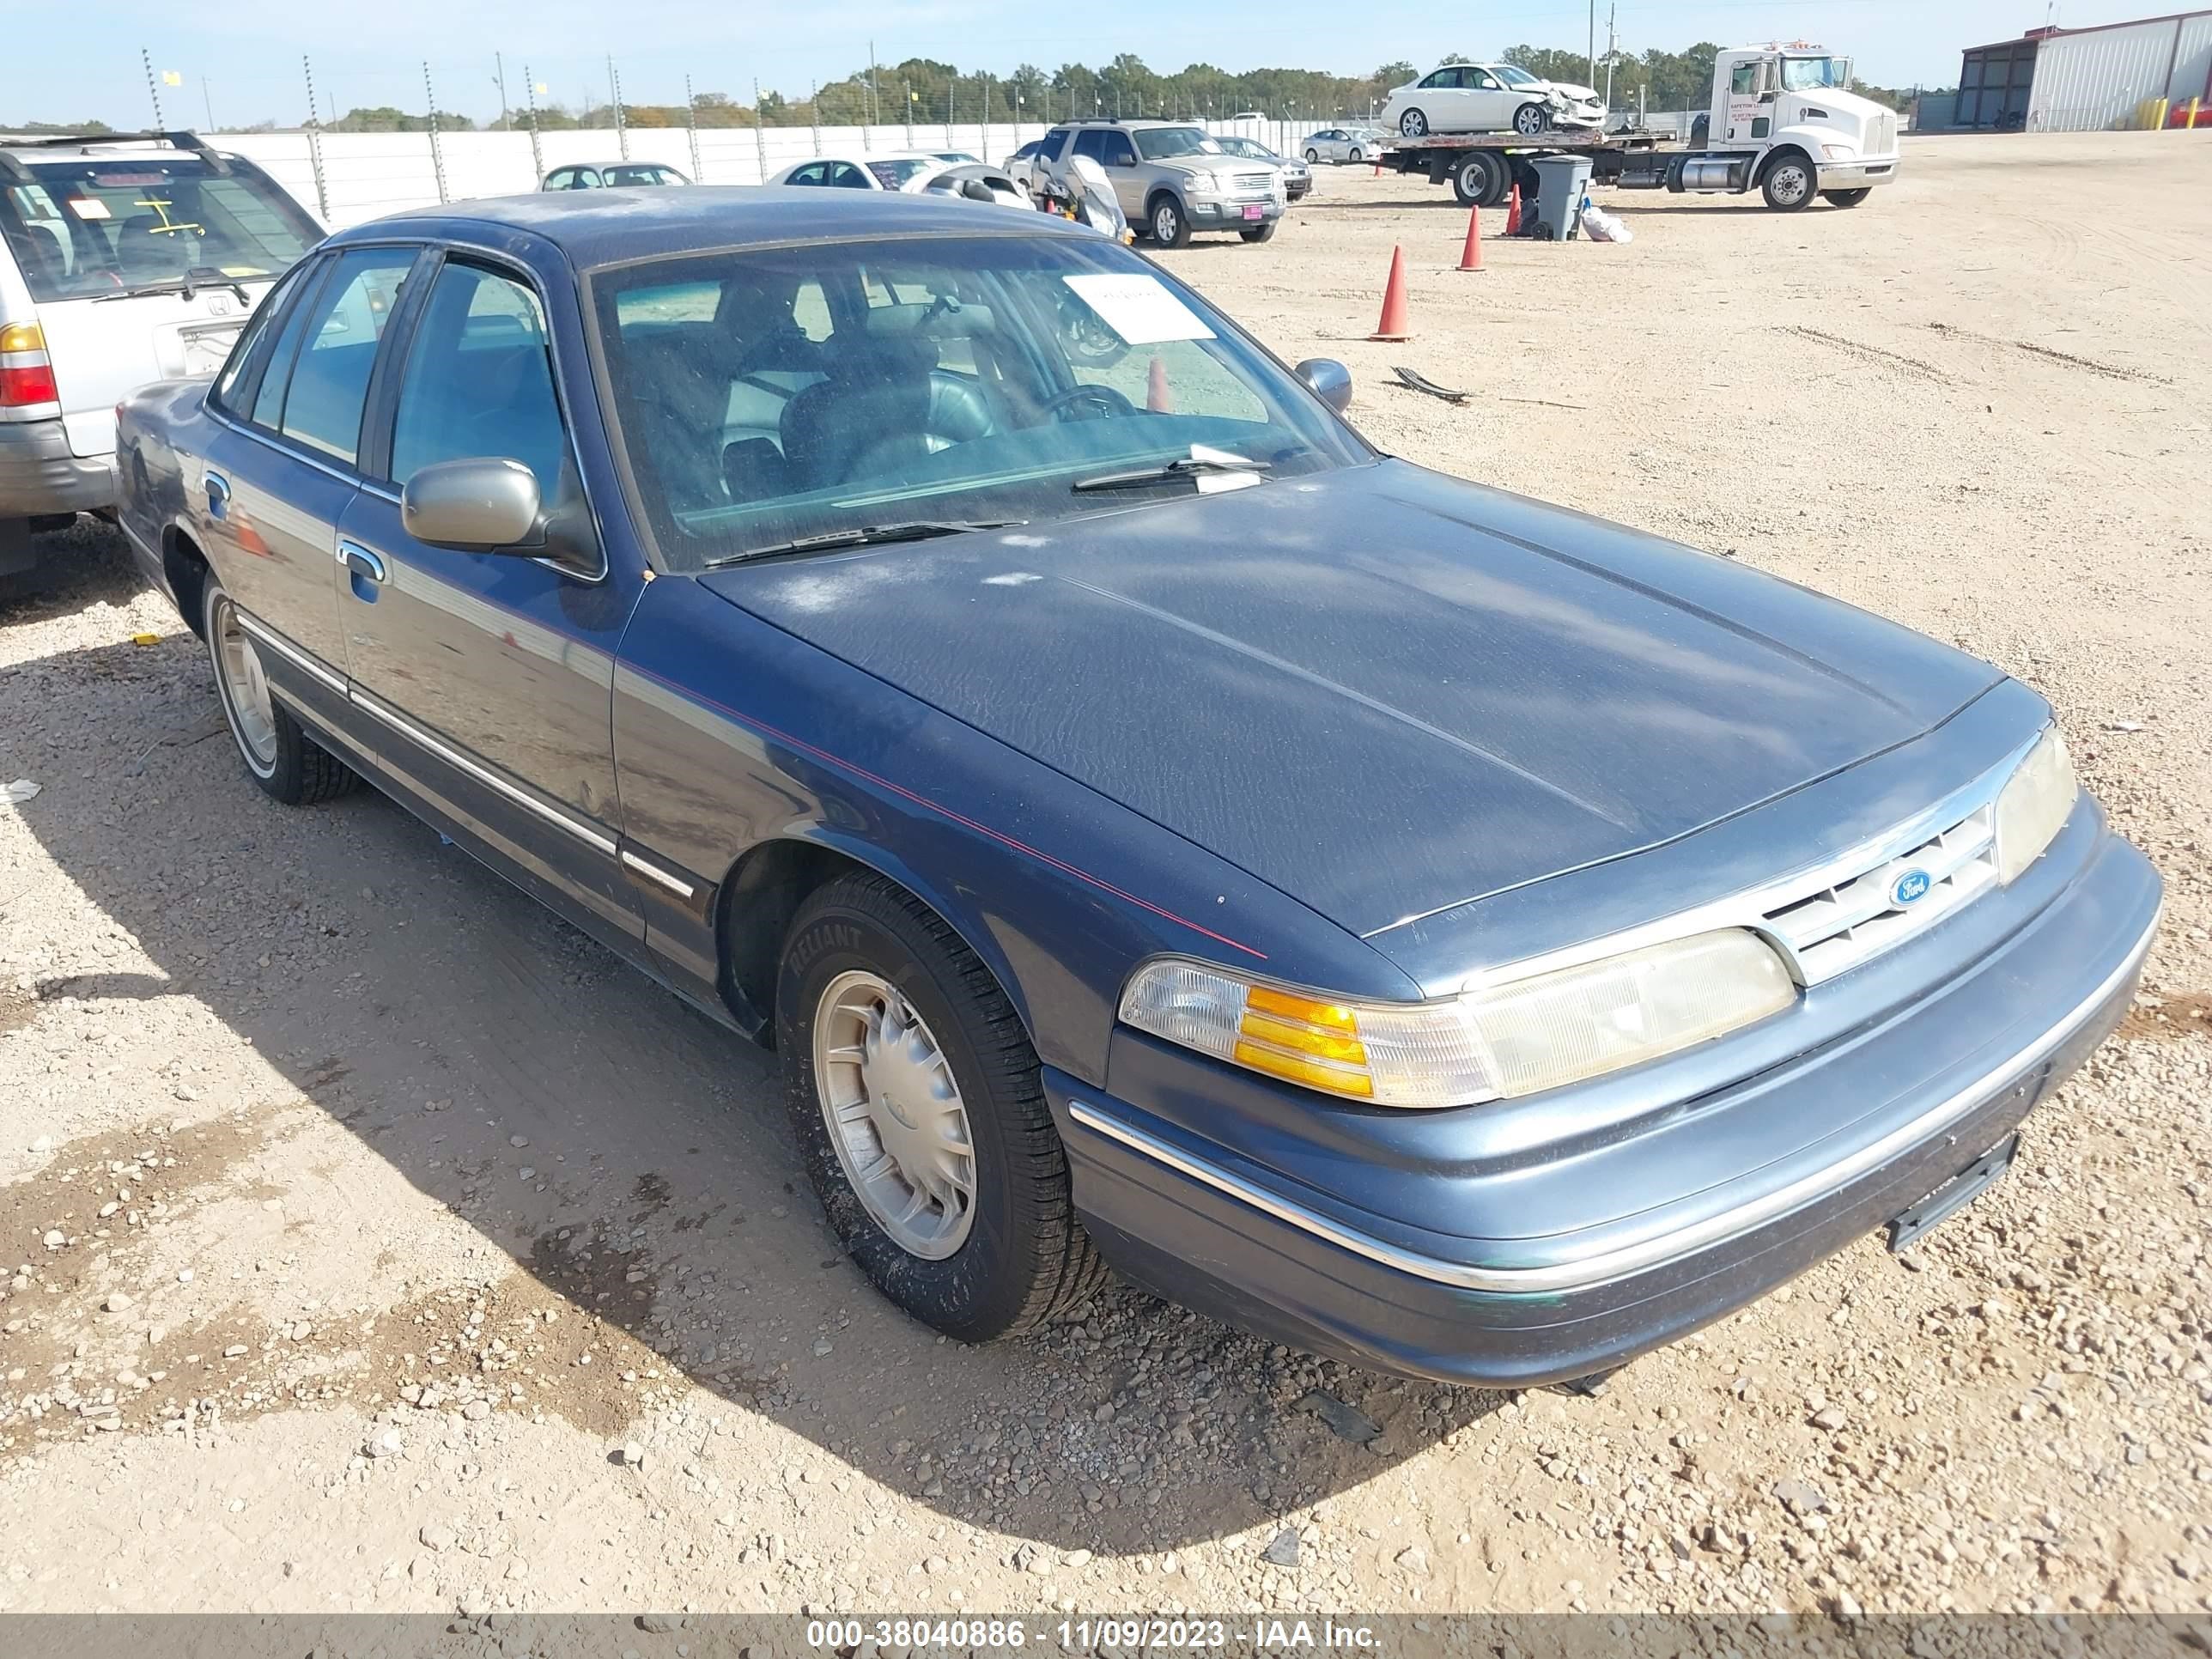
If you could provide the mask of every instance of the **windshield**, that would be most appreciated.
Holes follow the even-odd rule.
[[[901,190],[910,181],[924,173],[933,172],[940,164],[933,159],[897,158],[894,159],[869,159],[865,163],[883,189],[893,191]]]
[[[1188,155],[1220,154],[1220,148],[1211,137],[1197,127],[1140,129],[1133,134],[1139,154],[1147,161],[1158,161]]]
[[[233,279],[270,279],[288,269],[322,234],[279,187],[250,164],[234,161],[229,174],[216,173],[197,155],[125,161],[80,156],[27,163],[27,181],[20,178],[0,190],[0,230],[37,301],[107,295],[177,280],[189,272],[214,270]]]
[[[1783,83],[1786,90],[1799,92],[1820,88],[1845,89],[1850,79],[1850,60],[1844,58],[1825,56],[1814,58],[1789,57],[1783,59]]]
[[[665,566],[689,571],[795,539],[919,520],[1043,522],[1154,499],[1328,470],[1370,459],[1369,452],[1318,401],[1196,297],[1105,238],[988,234],[723,252],[600,270],[590,279],[597,343],[614,397],[619,442]],[[1102,490],[1098,480],[1147,469],[1158,477]]]
[[[1528,87],[1542,84],[1540,78],[1516,66],[1509,64],[1494,65],[1494,73],[1510,87]]]
[[[602,171],[605,185],[610,187],[659,186],[687,184],[688,180],[672,170],[649,164],[630,164],[607,167]]]

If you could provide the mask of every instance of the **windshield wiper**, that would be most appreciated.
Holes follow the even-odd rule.
[[[188,300],[193,299],[201,287],[228,288],[244,304],[250,306],[252,299],[240,281],[210,267],[198,267],[178,276],[136,285],[96,296],[95,303],[173,292]]]
[[[915,520],[828,532],[747,550],[708,561],[705,568],[714,568],[757,560],[845,548],[926,539],[968,532],[1013,527],[1027,520]]]
[[[1092,477],[1076,481],[1070,488],[1079,493],[1110,490],[1176,480],[1206,473],[1240,472],[1259,473],[1270,470],[1271,462],[1227,454],[1206,453],[1177,458],[1157,466]]]

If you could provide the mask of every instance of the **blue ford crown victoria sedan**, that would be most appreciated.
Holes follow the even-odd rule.
[[[473,202],[337,234],[271,292],[216,381],[149,386],[121,410],[124,521],[141,559],[200,635],[246,772],[281,802],[314,802],[364,777],[699,1008],[781,1054],[798,1138],[830,1221],[884,1294],[942,1331],[972,1340],[1029,1329],[1090,1292],[1106,1263],[1180,1301],[1297,1346],[1427,1377],[1519,1385],[1594,1373],[1730,1310],[1872,1228],[1923,1226],[2001,1172],[2017,1127],[2108,1032],[2130,1000],[2160,905],[2158,878],[2079,788],[2045,701],[1992,668],[1902,628],[1713,557],[1380,455],[1340,419],[1351,384],[1333,362],[1283,368],[1200,297],[1082,228],[948,202],[702,189]]]

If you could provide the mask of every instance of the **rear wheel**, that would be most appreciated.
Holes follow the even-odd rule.
[[[856,1261],[884,1295],[928,1325],[967,1342],[1029,1331],[1096,1291],[1106,1273],[1073,1214],[1066,1160],[1042,1089],[1039,1061],[1009,1000],[981,961],[927,906],[882,877],[854,875],[824,886],[801,907],[786,941],[777,996],[778,1042],[785,1060],[789,1117],[829,1220]]]
[[[1456,201],[1463,207],[1493,206],[1502,200],[1510,186],[1510,173],[1502,157],[1477,150],[1464,156],[1451,173],[1450,180]]]
[[[359,780],[341,761],[317,744],[291,714],[274,696],[264,667],[261,647],[240,620],[237,608],[211,573],[203,586],[203,632],[216,683],[219,701],[242,761],[258,785],[274,799],[287,805],[308,805],[349,793]]]
[[[1806,206],[1816,193],[1817,176],[1812,161],[1800,152],[1786,152],[1771,161],[1762,180],[1762,194],[1768,208],[1779,211],[1796,211]]]
[[[1838,208],[1853,208],[1862,204],[1871,193],[1871,187],[1832,190],[1820,192],[1822,198]]]
[[[1309,165],[1317,164],[1321,159],[1316,149],[1310,147],[1304,151],[1304,158]]]
[[[1418,108],[1411,108],[1402,113],[1398,123],[1398,127],[1401,136],[1410,138],[1420,138],[1428,135],[1430,129],[1424,112]]]
[[[1180,248],[1188,245],[1192,232],[1180,204],[1171,196],[1163,195],[1154,198],[1147,210],[1146,224],[1152,240],[1164,247]]]
[[[1516,112],[1513,120],[1513,130],[1522,137],[1533,137],[1543,133],[1550,125],[1549,113],[1546,105],[1535,102],[1522,104]]]

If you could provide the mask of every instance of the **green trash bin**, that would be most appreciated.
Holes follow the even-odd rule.
[[[1592,179],[1592,163],[1587,156],[1562,155],[1536,156],[1530,163],[1538,179],[1537,235],[1540,240],[1563,240],[1578,234],[1579,207]]]

